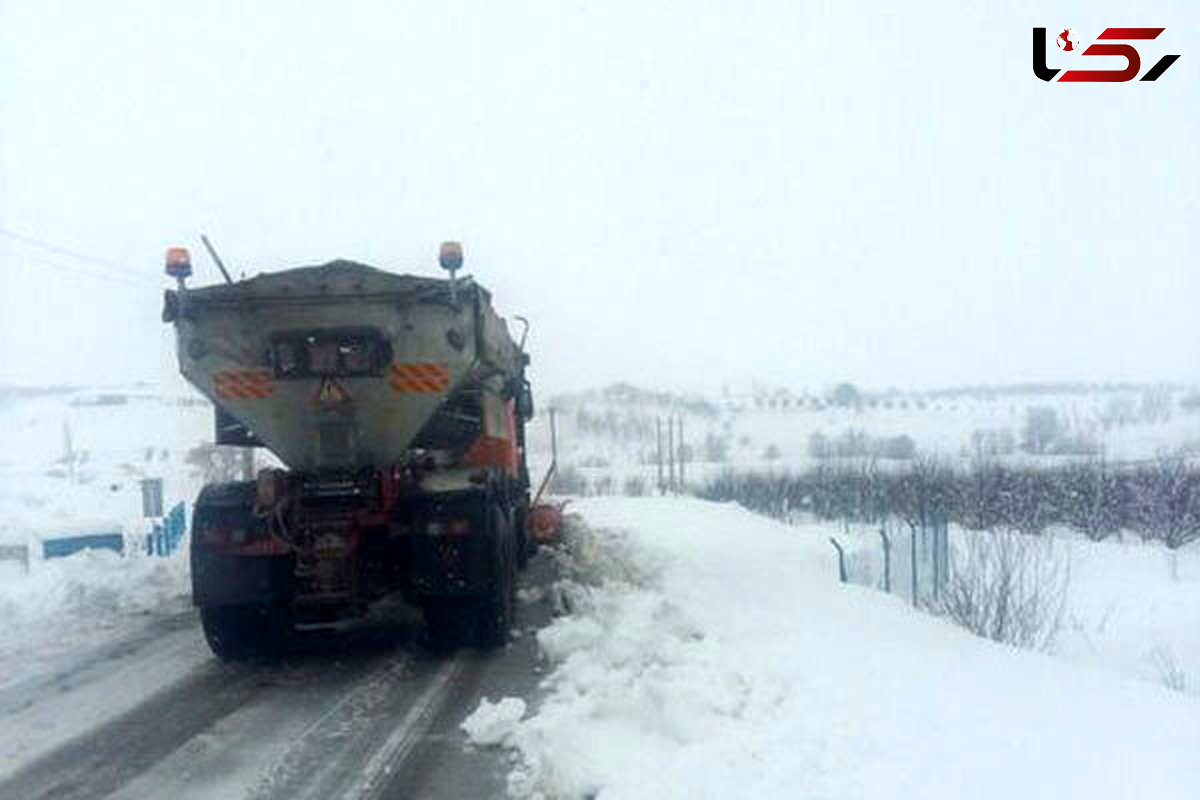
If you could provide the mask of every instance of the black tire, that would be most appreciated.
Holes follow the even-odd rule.
[[[509,631],[514,617],[517,574],[517,557],[514,532],[506,515],[496,508],[493,515],[493,539],[495,556],[492,562],[492,577],[487,595],[478,602],[477,645],[485,649],[493,649],[507,645]]]
[[[443,652],[473,643],[476,638],[476,617],[474,605],[468,600],[460,598],[442,598],[429,601],[424,608],[428,643],[432,650]]]
[[[536,552],[536,543],[529,534],[528,525],[528,503],[527,499],[522,499],[517,506],[514,513],[514,525],[518,570],[523,571],[532,557]]]
[[[214,654],[222,660],[231,662],[248,661],[275,662],[284,655],[292,630],[291,615],[283,604],[222,606],[204,607],[200,609],[202,625],[207,643]]]

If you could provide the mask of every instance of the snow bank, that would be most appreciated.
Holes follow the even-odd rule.
[[[1196,797],[1200,790],[1200,702],[1189,696],[986,642],[870,589],[838,585],[832,555],[824,540],[729,506],[686,500],[601,500],[581,502],[578,507],[589,528],[576,532],[571,548],[577,575],[559,584],[562,604],[573,612],[539,633],[539,642],[555,666],[546,682],[548,695],[533,715],[519,722],[509,717],[499,738],[520,755],[509,782],[512,795],[574,797],[1042,798]]]
[[[9,569],[0,583],[0,617],[6,621],[0,636],[0,689],[37,672],[41,664],[50,663],[61,654],[95,645],[148,619],[181,613],[189,606],[190,586],[186,541],[173,556],[162,558],[136,554],[124,557],[107,550],[86,550],[64,558],[32,561],[28,575]]]
[[[181,550],[168,559],[136,555],[125,558],[109,550],[85,550],[65,558],[33,562],[28,576],[12,576],[0,586],[0,613],[10,626],[17,627],[45,624],[64,617],[87,616],[98,620],[114,614],[154,613],[190,592],[186,551]]]

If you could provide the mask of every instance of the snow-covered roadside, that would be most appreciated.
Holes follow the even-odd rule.
[[[189,607],[190,589],[186,541],[172,556],[163,558],[135,554],[124,557],[107,550],[86,550],[65,558],[33,561],[27,575],[16,564],[6,564],[0,586],[0,616],[5,622],[0,635],[0,690],[45,671],[47,665],[55,664],[66,655],[86,650],[131,632],[151,621],[183,612]]]
[[[1082,664],[1150,682],[1172,684],[1200,698],[1200,542],[1172,553],[1158,544],[1148,544],[1128,536],[1124,542],[1109,540],[1095,543],[1070,534],[1060,536],[1054,543],[1068,560],[1070,570],[1065,625],[1052,649],[1054,653]]]
[[[1067,528],[1051,528],[1034,543],[1040,558],[1049,558],[1060,575],[1064,602],[1060,629],[1048,648],[1051,653],[1118,676],[1174,686],[1200,696],[1200,542],[1173,552],[1156,542],[1147,543],[1131,533],[1094,542]],[[849,582],[882,589],[884,568],[878,526],[816,522],[792,524],[798,534],[823,543],[833,534],[846,550]],[[909,597],[908,544],[893,542],[892,583],[894,592]],[[956,553],[952,570],[961,569],[972,540],[992,535],[950,525],[950,540]],[[928,556],[922,556],[920,572],[928,580]]]
[[[188,512],[204,478],[202,469],[188,460],[193,447],[211,437],[211,408],[174,379],[163,386],[127,386],[74,390],[0,399],[0,545],[26,545],[31,559],[28,572],[16,561],[0,561],[0,691],[32,678],[53,676],[91,651],[124,641],[157,621],[189,609],[188,563],[186,541],[170,559],[143,556],[144,538],[153,523],[142,516],[142,479],[162,479],[166,509],[184,500]],[[47,560],[42,559],[43,541],[81,533],[123,533],[127,557],[107,551],[93,551]]]
[[[731,506],[689,500],[597,499],[577,505],[586,524],[572,544],[573,565],[584,580],[563,582],[559,591],[571,612],[538,634],[540,645],[554,664],[545,701],[524,721],[514,704],[484,705],[466,724],[482,744],[500,741],[520,754],[509,784],[514,795],[632,797],[1007,798],[1195,797],[1200,791],[1200,703],[1193,697],[1087,670],[1061,660],[993,645],[904,605],[899,599],[859,587],[838,585],[828,543]]]

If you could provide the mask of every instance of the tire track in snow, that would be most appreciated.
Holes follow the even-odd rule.
[[[186,741],[243,705],[262,689],[260,674],[254,671],[233,669],[211,661],[169,688],[151,696],[138,706],[102,727],[81,735],[24,767],[0,785],[0,797],[65,800],[104,797],[152,766]]]
[[[431,655],[415,644],[415,627],[406,622],[367,648],[322,639],[316,652],[299,653],[279,667],[226,666],[207,656],[159,691],[140,696],[135,705],[38,758],[0,784],[0,797],[26,800],[107,797],[116,800],[243,798],[258,800],[413,797],[474,798],[502,793],[505,769],[496,752],[468,751],[458,725],[484,695],[529,694],[537,681],[534,637],[519,637],[507,648],[485,654],[466,649],[451,656]],[[553,577],[554,569],[540,558],[522,583],[547,584]],[[73,690],[56,699],[56,706],[68,710]],[[25,736],[28,732],[9,729],[7,735]]]
[[[409,711],[376,753],[366,764],[361,773],[361,780],[351,787],[346,797],[379,798],[388,787],[394,775],[402,772],[404,764],[413,749],[427,732],[446,698],[449,688],[462,671],[463,663],[461,656],[444,664],[434,675],[429,686],[415,701]]]
[[[417,657],[389,663],[356,686],[309,723],[284,751],[273,759],[273,764],[247,795],[255,800],[320,800],[364,797],[369,776],[376,770],[383,771],[394,762],[392,750],[400,751],[410,739],[419,738],[430,709],[438,707],[447,687],[460,672],[461,659],[439,660]]]

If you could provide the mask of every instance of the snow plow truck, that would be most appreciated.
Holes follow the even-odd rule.
[[[190,551],[193,594],[208,645],[222,659],[269,658],[280,654],[294,631],[337,627],[364,616],[371,602],[399,594],[422,609],[432,641],[493,647],[505,642],[514,608],[516,573],[536,545],[527,535],[529,477],[525,459],[525,424],[533,414],[527,355],[492,307],[490,293],[469,277],[455,278],[463,253],[455,242],[443,243],[439,259],[450,279],[402,275],[344,260],[232,280],[213,251],[226,282],[190,289],[191,259],[185,247],[168,249],[166,270],[178,287],[165,293],[163,319],[175,327],[180,371],[214,404],[216,444],[268,448],[285,467],[261,468],[251,481],[206,484],[195,502]]]

